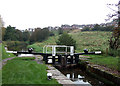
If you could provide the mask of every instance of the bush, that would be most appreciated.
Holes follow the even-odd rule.
[[[2,57],[2,59],[11,58],[12,57],[16,57],[14,54],[10,53],[6,53],[6,51],[3,44],[0,44],[0,48],[2,48],[2,53],[1,52],[0,54],[3,54],[1,55]]]
[[[23,49],[24,47],[25,49],[28,44],[27,42],[17,41],[6,41],[5,43],[7,46],[9,51],[10,50],[15,51],[19,51]]]
[[[109,49],[108,54],[112,56],[120,56],[120,50],[118,49],[119,50]]]
[[[59,35],[58,41],[55,43],[58,45],[63,45],[70,46],[74,46],[75,49],[76,47],[76,42],[69,34],[65,33],[63,33],[60,37]]]

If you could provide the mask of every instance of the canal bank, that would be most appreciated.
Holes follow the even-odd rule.
[[[59,83],[63,85],[64,86],[68,86],[66,85],[71,86],[75,86],[73,82],[60,72],[59,70],[52,66],[51,65],[47,65],[48,69],[47,71],[48,73],[52,73],[52,78],[56,79],[58,82]]]
[[[85,70],[87,74],[103,82],[104,83],[109,86],[120,86],[120,78],[118,74],[120,73],[117,73],[117,75],[114,73],[115,72],[108,68],[107,69],[102,67],[102,66],[94,64],[91,64],[88,60],[82,59],[80,59],[80,61],[78,65],[76,66],[83,70]]]

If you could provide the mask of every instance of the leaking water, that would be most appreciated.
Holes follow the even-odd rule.
[[[19,54],[18,57],[28,57],[35,56],[33,54]]]
[[[82,84],[80,85],[87,86],[97,86],[95,85],[100,86],[106,86],[104,83],[94,78],[93,78],[90,76],[84,71],[79,68],[68,68],[70,69],[67,68],[65,69],[59,69],[67,78],[71,79],[74,83],[74,84],[78,85]]]

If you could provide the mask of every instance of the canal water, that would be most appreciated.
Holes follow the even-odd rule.
[[[104,83],[94,78],[89,75],[84,71],[77,67],[78,68],[71,68],[59,69],[61,68],[57,69],[62,72],[67,78],[71,79],[74,83],[75,84],[79,86],[79,85],[84,86],[106,86]]]
[[[18,54],[18,57],[34,57],[34,55],[32,54]]]

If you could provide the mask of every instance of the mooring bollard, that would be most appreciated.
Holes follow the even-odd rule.
[[[89,53],[88,52],[88,49],[84,49],[85,54]]]
[[[33,49],[34,48],[29,48],[28,51],[30,53],[32,53]]]
[[[47,73],[47,79],[50,80],[52,79],[52,73]]]
[[[76,55],[75,58],[75,63],[78,64],[79,60],[79,55]]]

